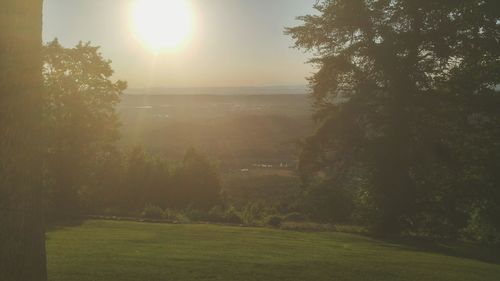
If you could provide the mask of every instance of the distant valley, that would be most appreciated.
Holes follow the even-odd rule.
[[[180,159],[187,148],[194,147],[203,152],[225,169],[241,169],[263,163],[278,166],[282,163],[287,163],[292,167],[296,161],[298,148],[297,141],[312,134],[311,108],[308,96],[301,94],[262,94],[258,95],[236,94],[232,95],[226,94],[179,94],[175,95],[125,94],[118,108],[122,124],[122,144],[127,146],[140,145],[153,154],[164,154],[173,159]],[[240,89],[239,94],[250,89]]]

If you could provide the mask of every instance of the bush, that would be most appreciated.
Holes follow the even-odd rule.
[[[105,216],[118,216],[122,215],[122,212],[117,208],[106,208],[100,213]]]
[[[282,218],[280,216],[272,215],[267,218],[266,222],[268,225],[277,227],[280,226],[282,222]]]
[[[166,209],[163,211],[162,218],[169,221],[180,222],[186,222],[190,220],[183,214],[182,213],[175,210],[170,209]]]
[[[190,207],[189,207],[185,210],[185,214],[190,221],[208,221],[208,214],[205,212],[201,211],[201,210]]]
[[[224,215],[224,219],[226,223],[241,224],[242,222],[242,220],[235,208],[232,206],[225,211]]]
[[[355,211],[355,199],[350,189],[344,186],[335,184],[330,181],[327,181],[316,185],[312,185],[308,190],[304,198],[304,205],[306,213],[315,221],[335,223],[348,223]]]
[[[208,220],[214,222],[225,222],[224,219],[224,210],[219,206],[215,206],[209,211],[208,216]]]
[[[474,208],[471,212],[468,226],[462,231],[465,236],[470,239],[486,244],[496,245],[500,245],[500,228],[493,222],[497,221],[491,217],[495,217],[496,212],[492,212],[485,206],[479,206]],[[492,208],[490,208],[494,210],[499,211]]]
[[[297,212],[293,212],[286,215],[283,219],[284,221],[293,222],[302,222],[307,220],[307,218],[306,216],[302,214]]]
[[[242,217],[244,223],[249,224],[253,224],[257,222],[263,218],[264,212],[262,205],[263,204],[257,203],[249,203],[243,212]]]
[[[163,216],[163,210],[159,207],[151,204],[147,204],[141,214],[142,217],[150,219],[161,219]]]
[[[238,224],[242,223],[242,220],[233,206],[230,207],[225,210],[221,207],[219,206],[215,206],[208,214],[208,220],[213,222],[230,223]]]

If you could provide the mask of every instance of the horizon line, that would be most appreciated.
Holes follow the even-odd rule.
[[[278,85],[274,85],[252,86],[172,86],[174,87],[168,86],[164,86],[142,87],[131,87],[126,90],[139,89],[172,89],[206,89],[231,88],[271,88],[292,87],[306,87],[307,89],[308,85],[306,84],[276,84]]]

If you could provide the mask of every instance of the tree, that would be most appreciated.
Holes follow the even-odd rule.
[[[44,238],[44,223],[42,207],[41,155],[42,83],[41,68],[42,0],[8,0],[2,2],[0,13],[0,227],[0,280],[17,281],[29,281],[46,280],[46,270]]]
[[[123,196],[123,186],[128,182],[124,182],[127,178],[125,171],[124,155],[117,149],[111,149],[104,153],[99,153],[96,158],[92,167],[89,183],[79,192],[80,196],[80,201],[83,205],[83,211],[92,214],[98,214],[104,211],[107,213],[116,214]]]
[[[181,208],[191,207],[197,209],[208,210],[215,205],[220,202],[221,188],[220,178],[218,172],[212,163],[203,155],[191,148],[186,153],[182,162],[173,175],[172,184],[172,192],[169,201],[170,205]]]
[[[150,156],[144,151],[142,147],[135,147],[127,154],[125,173],[125,180],[122,187],[122,191],[120,195],[121,200],[121,209],[131,213],[138,213],[148,203],[154,203],[152,202],[145,202],[148,195],[147,193],[150,189],[153,176],[153,163]]]
[[[126,210],[132,214],[140,212],[145,206],[149,204],[163,208],[167,208],[167,203],[171,194],[170,177],[170,171],[165,159],[158,157],[154,157],[145,152],[142,147],[138,146],[130,150],[126,157],[125,181],[122,186],[120,197],[122,211]]]
[[[372,225],[383,232],[392,233],[417,226],[424,213],[430,213],[433,219],[440,217],[439,225],[450,224],[456,229],[466,223],[466,208],[494,190],[491,184],[483,185],[487,190],[480,198],[467,183],[479,173],[489,184],[493,181],[492,167],[498,167],[498,159],[487,158],[484,153],[498,155],[498,128],[494,127],[499,122],[500,46],[500,2],[492,0],[426,1],[404,0],[326,0],[315,4],[318,14],[299,17],[303,24],[285,31],[294,38],[296,46],[315,53],[311,62],[319,69],[310,79],[314,99],[315,117],[319,124],[317,133],[306,141],[300,167],[308,179],[325,177],[341,185],[354,170],[362,184],[362,193],[373,214]],[[490,159],[488,167],[478,164],[478,159]],[[473,116],[481,120],[481,128],[470,121]]]
[[[46,181],[49,187],[49,197],[51,217],[56,217],[62,215],[75,214],[79,209],[79,201],[78,194],[82,187],[89,184],[94,167],[98,166],[97,161],[104,158],[102,154],[109,154],[113,149],[113,143],[117,140],[119,123],[115,109],[122,93],[126,88],[126,83],[122,81],[111,82],[112,72],[111,61],[105,60],[99,52],[99,47],[95,47],[88,43],[78,43],[74,48],[64,48],[56,39],[43,46],[43,74],[46,93],[45,100],[45,117],[48,134],[47,173]]]

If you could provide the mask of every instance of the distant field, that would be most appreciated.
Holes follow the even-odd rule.
[[[56,229],[48,233],[47,247],[50,281],[105,281],[114,280],[118,281],[211,280],[283,280],[287,281],[324,280],[364,281],[368,280],[443,281],[500,281],[500,265],[468,259],[409,249],[402,245],[387,243],[360,236],[337,233],[308,233],[259,228],[232,227],[209,225],[176,225],[107,221],[89,221],[80,226]]]

